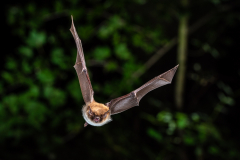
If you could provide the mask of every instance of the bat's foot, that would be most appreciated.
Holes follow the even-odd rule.
[[[89,123],[85,122],[84,126],[85,128],[88,124]]]

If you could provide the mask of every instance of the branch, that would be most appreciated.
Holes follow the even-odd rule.
[[[132,78],[139,78],[144,72],[144,71],[148,70],[151,66],[157,62],[158,60],[159,59],[167,52],[177,44],[177,37],[174,37],[174,38],[155,53],[143,66],[145,67],[142,67],[135,72],[133,73]]]
[[[166,44],[161,48],[151,57],[150,58],[143,66],[144,67],[139,68],[137,71],[132,74],[132,79],[136,79],[140,77],[144,74],[144,72],[150,68],[163,56],[178,43],[177,38],[178,40],[177,36],[173,38]],[[214,11],[210,12],[201,18],[199,20],[189,27],[189,31],[188,35],[189,35],[195,32],[201,27],[207,23],[210,19],[214,17],[214,15],[220,12],[222,12],[230,10],[233,6],[231,5],[229,6],[225,6],[219,7],[221,8],[216,11]]]
[[[176,88],[175,97],[176,107],[180,110],[182,109],[183,103],[185,80],[186,69],[187,57],[187,52],[188,36],[188,15],[184,14],[185,15],[181,15],[179,21],[179,28],[178,45],[177,58],[178,64],[180,64],[176,77]]]

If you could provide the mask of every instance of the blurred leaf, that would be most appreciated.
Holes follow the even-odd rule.
[[[210,146],[208,149],[208,152],[211,154],[218,154],[219,152],[219,151],[218,147],[214,146]]]
[[[34,14],[35,8],[36,10],[35,4],[31,4],[33,3],[29,4],[28,3],[27,10],[30,14]]]
[[[43,104],[35,102],[36,101],[29,101],[24,107],[25,110],[28,114],[28,122],[33,126],[38,129],[42,129],[39,127],[41,127],[41,123],[45,121],[45,120],[47,109]]]
[[[169,122],[172,120],[172,114],[171,113],[166,111],[161,111],[163,112],[159,112],[157,116],[157,119],[160,121],[168,123]]]
[[[15,6],[14,6],[10,7],[10,9],[8,10],[8,14],[7,19],[8,17],[8,23],[12,25],[13,24],[15,23],[17,16],[17,15],[19,12],[19,8]]]
[[[140,36],[142,35],[136,34],[131,38],[133,38],[132,41],[133,41],[133,45],[135,45],[137,47],[141,47],[144,41],[143,42],[143,37]]]
[[[176,124],[175,121],[171,120],[171,122],[170,120],[168,124],[169,126],[166,132],[168,135],[172,135],[174,132],[176,128]]]
[[[43,70],[39,72],[37,72],[37,76],[40,81],[44,83],[53,83],[54,79],[55,79],[51,71],[46,69]]]
[[[58,12],[62,11],[64,7],[61,1],[56,1],[54,7],[55,5],[55,10]]]
[[[197,156],[201,156],[203,152],[202,148],[198,147],[195,149],[195,153]]]
[[[34,97],[39,97],[40,93],[39,87],[35,85],[34,86],[33,84],[29,90],[29,96]]]
[[[196,143],[195,139],[192,135],[188,134],[185,134],[183,140],[186,145],[191,145],[192,146]]]
[[[219,82],[217,85],[217,86],[225,91],[228,95],[232,95],[233,93],[232,88],[231,87],[227,85],[222,82]]]
[[[211,48],[209,45],[210,44],[204,44],[202,47],[205,52],[210,52]]]
[[[125,23],[119,16],[115,15],[111,17],[110,17],[109,21],[106,24],[102,25],[100,29],[99,30],[99,34],[100,38],[104,39],[108,37],[117,30],[124,26],[125,24]]]
[[[66,69],[67,67],[66,62],[65,64],[66,57],[64,57],[63,50],[60,48],[55,48],[52,50],[51,57],[52,62],[62,69]]]
[[[118,58],[125,60],[128,60],[131,56],[131,54],[128,49],[126,44],[120,43],[122,44],[118,44],[115,48],[115,54],[116,54]]]
[[[216,139],[221,139],[221,136],[216,128],[212,125],[206,123],[202,123],[197,126],[197,127],[199,134],[199,139],[203,142],[208,138],[206,137],[210,136]]]
[[[9,83],[12,84],[15,80],[13,76],[8,72],[5,71],[4,73],[3,71],[1,77]]]
[[[210,1],[216,5],[221,3],[221,0],[212,0]]]
[[[142,117],[151,123],[154,124],[156,123],[156,119],[153,115],[145,113],[142,113],[141,116]]]
[[[45,86],[44,91],[44,95],[47,100],[48,98],[48,100],[52,106],[56,106],[57,107],[64,104],[65,102],[65,94],[62,90],[55,88],[54,88],[50,86]]]
[[[211,54],[214,58],[218,58],[220,56],[219,52],[215,49],[212,49],[210,53],[211,53]]]
[[[152,128],[148,128],[147,131],[148,135],[159,142],[161,142],[162,138],[162,137],[161,133],[158,132]]]
[[[79,33],[82,41],[90,39],[94,33],[94,27],[91,25],[86,25],[82,26],[82,25],[78,27],[77,30]]]
[[[26,40],[26,42],[29,46],[33,47],[37,47],[37,48],[43,45],[46,41],[46,36],[44,32],[37,32],[36,30],[32,30],[31,32],[30,30],[30,34],[29,36]]]
[[[132,61],[127,61],[122,68],[123,69],[122,73],[125,75],[123,75],[126,80],[130,80],[129,79],[136,70],[140,68],[140,64],[139,66],[136,62]]]
[[[77,79],[73,81],[67,84],[69,85],[67,87],[68,91],[75,100],[76,102],[81,103],[79,102],[83,101],[83,100],[81,92],[79,83]],[[75,89],[78,88],[80,89]]]
[[[3,100],[3,104],[7,107],[12,114],[15,115],[19,112],[20,108],[18,104],[18,99],[16,95],[9,95],[9,96],[4,98]]]
[[[235,102],[233,98],[229,96],[225,96],[225,94],[221,92],[218,94],[218,96],[221,102],[225,103],[223,104],[231,105],[231,106],[235,104]]]
[[[198,122],[200,119],[199,115],[196,113],[192,113],[191,116],[192,120]]]
[[[118,66],[118,64],[116,62],[112,61],[108,62],[105,66],[105,67],[107,71],[113,71],[117,70]]]
[[[5,65],[6,65],[6,68],[12,70],[16,68],[17,66],[17,64],[15,60],[11,58],[12,59],[8,59]]]
[[[183,113],[178,112],[176,115],[177,122],[177,126],[181,129],[182,129],[189,125],[189,121],[187,115]]]
[[[109,53],[111,53],[110,48],[106,47],[97,47],[94,51],[94,55],[95,59],[102,60],[104,60],[110,57],[111,54]]]
[[[136,3],[137,1],[137,3],[142,5],[146,3],[146,0],[135,0]]]
[[[30,73],[32,69],[33,68],[29,65],[30,64],[25,61],[22,61],[22,69],[24,73]]]

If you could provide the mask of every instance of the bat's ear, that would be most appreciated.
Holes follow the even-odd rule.
[[[109,103],[111,102],[109,102],[105,104],[108,108],[109,107]]]
[[[94,114],[91,109],[91,107],[89,107],[89,113],[90,115],[94,115]]]
[[[102,117],[103,119],[106,118],[107,114],[111,111],[109,110],[103,114]]]

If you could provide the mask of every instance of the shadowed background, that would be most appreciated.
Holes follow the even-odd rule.
[[[132,159],[187,160],[196,159],[201,160],[208,159],[219,160],[229,159],[234,160],[239,158],[240,140],[239,133],[240,59],[239,49],[240,41],[240,2],[231,0],[161,0],[135,0],[131,1],[123,0],[96,0],[80,1],[74,0],[66,1],[62,0],[45,2],[38,0],[34,1],[21,1],[3,4],[1,18],[3,24],[0,63],[0,160],[30,160],[47,159],[51,160],[104,159]],[[74,40],[69,30],[71,25],[71,15],[73,15],[76,29],[82,41],[86,62],[94,91],[96,101],[106,103],[112,99],[126,94],[142,85],[149,80],[179,64],[179,68],[172,84],[157,89],[149,93],[140,101],[140,105],[120,114],[112,116],[113,121],[101,127],[84,126],[81,110],[83,101],[77,76],[73,67],[77,54]]]

